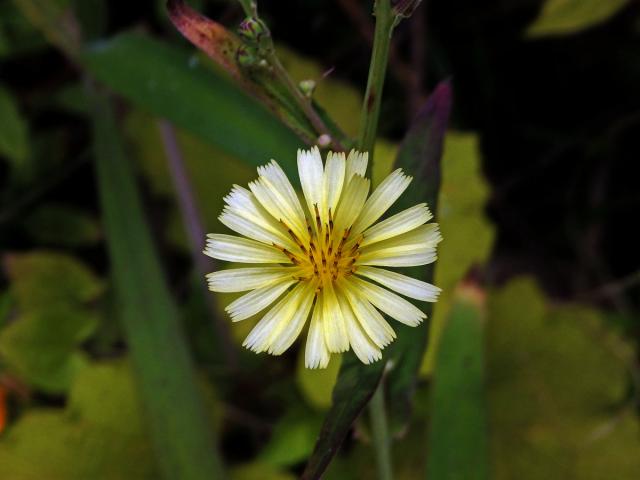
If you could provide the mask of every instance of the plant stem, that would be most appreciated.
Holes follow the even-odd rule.
[[[238,0],[242,7],[246,16],[249,17],[257,17],[257,7],[256,0]]]
[[[257,5],[255,0],[238,0],[242,7],[246,16],[261,21],[267,31],[265,32],[263,41],[267,44],[259,49],[271,67],[277,79],[284,85],[291,95],[296,103],[319,136],[324,136],[330,140],[330,144],[335,151],[344,151],[343,145],[334,136],[314,108],[310,99],[304,95],[283,66],[276,54],[274,45],[268,28],[260,18],[257,11]]]
[[[272,47],[267,49],[266,56],[267,61],[271,65],[276,76],[286,87],[313,127],[319,135],[327,135],[331,142],[331,145],[335,151],[344,151],[344,147],[341,144],[331,133],[324,122],[315,110],[309,98],[305,97],[299,88],[295,83],[281,63],[275,52],[275,49]]]
[[[373,164],[373,149],[377,131],[380,107],[383,88],[387,66],[392,33],[396,20],[391,7],[390,0],[375,0],[374,13],[376,20],[373,48],[368,77],[367,86],[362,109],[358,147],[360,151],[369,152],[369,165]]]
[[[199,211],[184,160],[174,128],[167,120],[160,120],[158,123],[172,180],[176,194],[179,208],[189,243],[193,263],[199,278],[199,284],[211,315],[217,339],[225,361],[225,365],[232,370],[237,367],[237,360],[231,337],[226,323],[221,319],[213,296],[206,286],[204,276],[210,268],[209,264],[202,252],[206,237],[201,215]]]
[[[358,147],[360,151],[369,153],[369,170],[373,164],[373,150],[377,131],[381,99],[388,61],[391,42],[391,36],[396,20],[395,16],[391,8],[390,0],[375,0],[374,13],[376,20],[372,53],[366,91],[362,108]],[[378,474],[379,480],[393,480],[390,444],[384,398],[384,376],[378,386],[370,402],[369,407]]]
[[[383,376],[369,404],[369,408],[374,445],[376,456],[376,460],[379,480],[392,480],[393,478],[389,435],[386,414],[384,395],[384,376]]]

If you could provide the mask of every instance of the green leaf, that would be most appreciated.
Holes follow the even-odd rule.
[[[348,353],[343,356],[342,365],[338,380],[333,391],[333,403],[326,416],[318,439],[301,478],[307,480],[320,478],[337,452],[353,423],[372,396],[380,381],[384,368],[384,363],[380,361],[365,367],[352,353]]]
[[[421,366],[421,373],[427,375],[431,374],[445,322],[451,307],[456,286],[467,274],[472,267],[483,263],[490,255],[494,237],[494,229],[484,213],[486,204],[490,195],[490,189],[482,173],[479,139],[475,134],[469,134],[453,132],[446,136],[443,160],[442,185],[439,195],[437,218],[444,240],[439,246],[435,283],[442,291],[434,310],[429,332],[430,342]]]
[[[49,393],[64,393],[70,386],[76,373],[85,363],[84,355],[78,350],[78,346],[93,333],[99,321],[94,314],[68,308],[52,308],[52,309],[24,314],[8,325],[0,334],[0,355],[12,371],[22,379],[32,386]]]
[[[121,320],[134,366],[138,374],[142,396],[159,467],[165,478],[196,479],[222,478],[223,474],[208,416],[180,324],[176,306],[167,285],[144,217],[141,203],[130,164],[125,156],[119,133],[108,102],[95,92],[92,96],[94,113],[93,122],[99,192],[116,293],[121,311]]]
[[[131,373],[126,362],[92,365],[81,369],[76,378],[65,410],[53,409],[33,409],[24,414],[6,433],[0,441],[0,477],[15,480],[58,479],[73,480],[158,479],[151,444],[144,426],[138,393]]]
[[[450,158],[443,158],[443,145],[453,100],[450,81],[444,81],[434,91],[402,142],[395,167],[401,167],[415,178],[411,185],[398,201],[397,210],[405,209],[422,202],[426,202],[432,211],[436,212],[435,221],[440,222],[440,206],[441,172],[446,172],[449,167],[445,162]],[[398,329],[398,339],[392,347],[395,367],[388,380],[389,396],[388,407],[391,418],[391,431],[396,432],[403,430],[411,413],[411,405],[416,386],[418,371],[425,351],[431,323],[428,321],[414,328],[401,325]],[[439,260],[435,264],[407,269],[405,273],[413,277],[433,284],[434,270],[438,271],[441,267]],[[419,303],[418,307],[431,317],[434,308],[432,303]],[[438,247],[438,254],[447,240],[447,236]]]
[[[73,247],[91,245],[97,243],[100,238],[101,232],[96,220],[86,212],[78,208],[61,204],[46,204],[36,210],[25,219],[25,227],[30,236],[40,244],[48,244]]]
[[[304,479],[315,479],[320,477],[337,451],[353,423],[373,394],[379,383],[387,361],[392,358],[394,367],[389,377],[390,408],[404,419],[408,414],[408,405],[415,386],[417,373],[426,343],[427,324],[412,328],[394,323],[398,337],[396,342],[383,353],[383,360],[370,365],[364,365],[350,352],[343,357],[343,363],[333,394],[333,403],[327,414],[318,440],[303,475]],[[436,89],[422,110],[402,143],[396,164],[417,178],[398,202],[398,208],[407,208],[421,202],[428,202],[431,208],[436,208],[440,179],[440,161],[443,141],[451,106],[451,87],[449,82],[443,82]],[[428,281],[432,280],[433,271],[432,264],[429,268],[414,268],[411,272],[412,276]],[[430,303],[424,309],[430,314]]]
[[[167,118],[177,126],[189,131],[250,165],[259,166],[274,157],[289,174],[296,173],[296,150],[302,145],[296,136],[258,103],[241,92],[227,80],[198,64],[195,58],[180,49],[142,35],[126,33],[105,42],[98,43],[84,53],[85,65],[96,78],[137,105],[156,115]],[[214,158],[211,162],[221,165]]]
[[[11,161],[14,168],[20,168],[27,160],[30,154],[27,122],[19,111],[17,103],[9,91],[0,85],[0,125],[3,125],[0,129],[0,156],[4,156]]]
[[[537,18],[527,29],[527,37],[538,37],[573,34],[604,22],[613,16],[630,3],[628,0],[546,0]]]
[[[11,284],[11,292],[21,312],[46,312],[54,307],[59,306],[75,308],[96,300],[104,290],[104,286],[101,280],[83,264],[71,256],[59,253],[44,251],[37,251],[26,254],[12,254],[5,257],[5,265]]]
[[[485,313],[483,293],[475,287],[463,286],[457,292],[443,333],[435,367],[431,409],[431,417],[428,446],[427,478],[446,480],[450,479],[485,480],[489,478],[488,438],[484,381],[484,355],[483,326]]]
[[[524,277],[512,281],[489,296],[487,330],[487,380],[491,439],[492,469],[496,480],[556,478],[595,480],[614,477],[618,480],[635,479],[640,468],[640,444],[636,435],[640,425],[629,390],[629,370],[635,361],[634,349],[611,330],[598,311],[575,305],[552,306],[537,287],[533,279]]]

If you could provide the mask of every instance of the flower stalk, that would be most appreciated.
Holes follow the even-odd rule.
[[[368,152],[373,166],[374,158],[374,148],[379,119],[381,101],[390,50],[392,32],[399,18],[392,9],[391,0],[375,0],[374,13],[376,18],[373,47],[365,95],[363,103],[360,123],[358,147],[361,151]],[[379,480],[392,480],[393,476],[391,454],[391,447],[387,423],[387,416],[384,399],[384,377],[379,384],[369,404],[369,410]]]
[[[369,152],[369,157],[373,162],[373,151],[378,125],[381,101],[390,48],[392,31],[398,19],[392,10],[390,0],[376,0],[374,8],[374,14],[376,18],[373,48],[366,90],[362,108],[359,136],[358,150]]]

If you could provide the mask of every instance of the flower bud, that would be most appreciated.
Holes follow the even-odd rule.
[[[310,98],[312,95],[316,87],[316,83],[314,80],[308,79],[300,82],[299,83],[299,87],[300,89],[306,97]]]

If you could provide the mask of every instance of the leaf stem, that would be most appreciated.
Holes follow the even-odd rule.
[[[391,453],[391,445],[388,428],[384,395],[384,375],[369,403],[369,409],[374,446],[376,454],[376,460],[379,480],[393,480]]]
[[[373,150],[377,131],[381,100],[387,66],[391,41],[391,35],[397,20],[391,8],[390,0],[375,0],[374,13],[376,20],[372,56],[369,71],[366,91],[362,108],[358,148],[364,152],[369,152],[369,164],[373,165]]]

